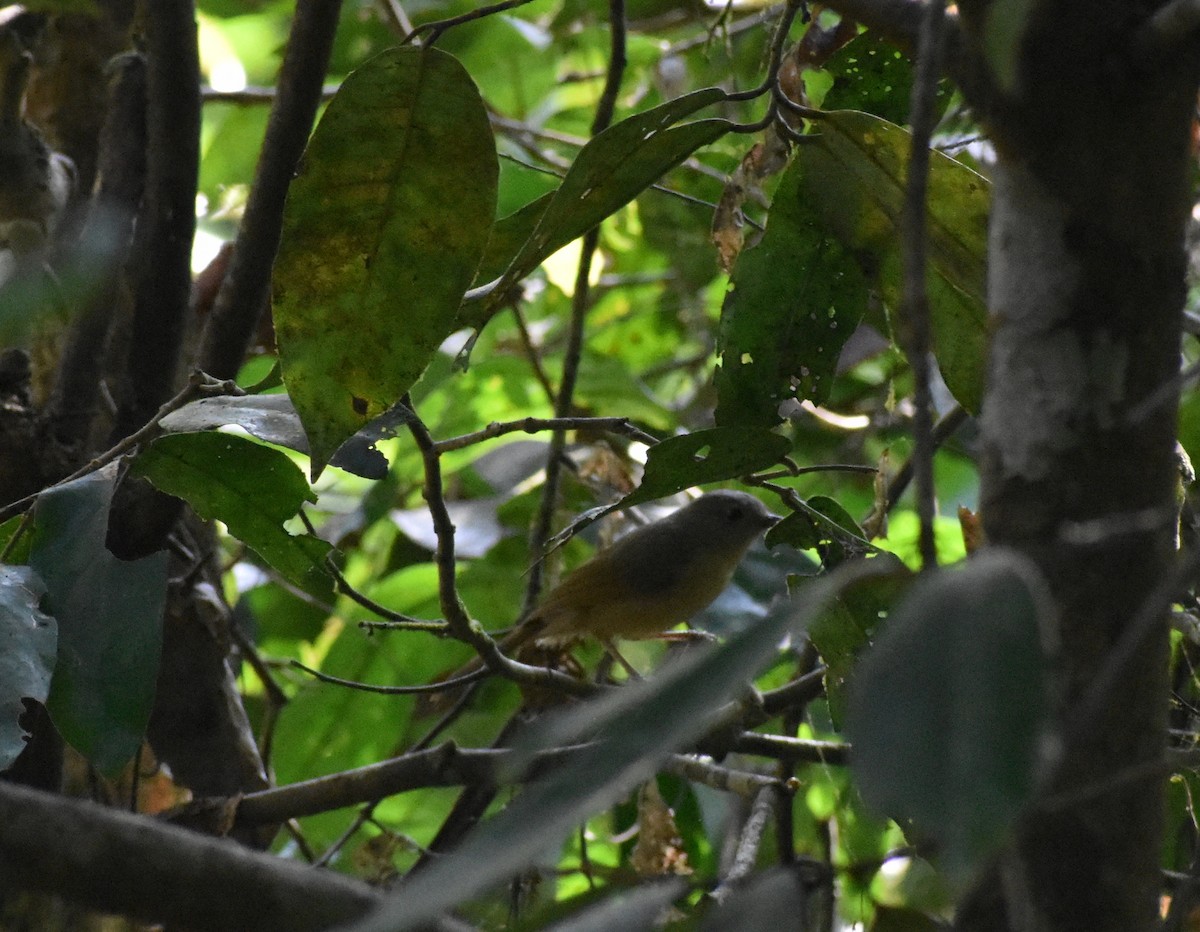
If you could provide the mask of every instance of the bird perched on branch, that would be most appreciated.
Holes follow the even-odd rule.
[[[664,518],[630,532],[574,570],[498,645],[507,654],[530,642],[556,648],[590,636],[598,640],[620,661],[612,642],[616,639],[643,639],[658,636],[703,610],[724,590],[751,543],[778,520],[756,497],[740,491],[721,490],[707,493]],[[480,669],[481,661],[474,661],[456,673],[455,679]]]

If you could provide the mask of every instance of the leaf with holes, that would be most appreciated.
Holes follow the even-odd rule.
[[[860,265],[871,287],[878,289],[889,308],[899,308],[902,286],[899,232],[911,138],[905,129],[865,113],[840,111],[822,118],[817,142],[798,149],[794,167],[801,179],[799,195],[822,219],[822,228],[835,237]],[[970,412],[978,412],[983,392],[987,328],[985,281],[990,188],[985,178],[935,150],[931,155],[927,208],[929,269],[927,281],[934,350],[945,382],[960,403]]]
[[[469,75],[453,57],[439,50],[404,47],[385,51],[348,76],[315,130],[289,194],[273,281],[273,313],[284,380],[309,439],[314,478],[348,437],[394,404],[419,376],[438,347],[455,326],[459,305],[484,252],[495,212],[498,162],[486,110]]]
[[[803,195],[801,163],[794,161],[783,177],[772,204],[766,230],[759,244],[740,253],[722,309],[718,343],[720,362],[715,378],[718,395],[717,424],[773,426],[781,421],[779,404],[793,396],[821,404],[829,397],[840,350],[861,319],[867,303],[867,289],[859,266]]]

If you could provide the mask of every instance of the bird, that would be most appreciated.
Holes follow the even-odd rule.
[[[555,586],[513,631],[499,642],[500,649],[508,655],[530,642],[542,648],[560,648],[589,637],[597,640],[628,670],[628,666],[613,646],[616,639],[645,639],[659,636],[703,610],[724,590],[748,548],[766,530],[780,519],[755,497],[741,491],[719,490],[704,494],[668,516],[630,532],[586,561]],[[482,663],[477,659],[455,673],[446,683],[477,673]]]

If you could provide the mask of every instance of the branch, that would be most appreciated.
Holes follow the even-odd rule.
[[[564,765],[583,750],[583,746],[559,748],[539,753],[530,758],[506,748],[461,749],[450,741],[436,747],[404,755],[395,759],[281,787],[247,794],[237,803],[237,823],[271,824],[378,800],[404,792],[432,787],[487,785],[528,781]],[[518,773],[513,770],[516,760],[527,761]],[[204,805],[224,805],[224,800],[207,800]]]
[[[572,298],[572,312],[558,395],[555,402],[555,415],[559,418],[569,417],[573,409],[573,399],[583,347],[586,316],[589,303],[589,276],[595,252],[599,242],[599,225],[584,234]],[[529,572],[522,615],[532,611],[541,592],[543,577],[542,553],[550,535],[557,498],[565,445],[565,432],[557,429],[552,435],[547,460],[542,498],[529,544],[534,560]],[[626,64],[626,29],[624,0],[609,0],[611,39],[606,80],[591,127],[591,136],[596,136],[610,125]]]
[[[531,2],[531,0],[504,0],[500,2],[479,8],[457,16],[443,20],[424,24],[414,29],[403,39],[401,44],[411,44],[425,33],[430,34],[421,44],[431,46],[439,39],[442,33],[453,27],[474,21],[519,7]]]
[[[203,103],[222,103],[242,106],[268,104],[272,104],[279,98],[279,88],[274,86],[259,86],[249,85],[237,91],[222,91],[206,86],[201,87]],[[340,84],[324,84],[321,89],[320,96],[322,101],[328,101],[339,91]]]
[[[588,430],[598,430],[625,435],[648,445],[656,444],[658,439],[642,431],[631,423],[627,417],[562,417],[545,419],[529,417],[522,420],[509,422],[492,422],[485,429],[435,443],[434,448],[440,454],[464,448],[473,444],[514,432],[522,432],[532,434],[545,431]]]
[[[784,736],[745,732],[735,740],[731,749],[740,753],[772,758],[787,762],[799,762],[843,765],[848,762],[849,746],[845,743],[794,738]]]
[[[901,307],[901,329],[914,381],[913,457],[919,524],[919,547],[923,570],[936,568],[938,559],[934,528],[936,506],[933,473],[934,452],[931,380],[931,330],[929,300],[926,286],[927,246],[926,210],[930,163],[930,142],[936,119],[936,93],[940,66],[941,37],[945,13],[944,0],[929,0],[922,24],[913,88],[910,120],[912,125],[911,143],[901,220],[901,243],[903,263],[903,287]]]
[[[185,387],[161,406],[157,412],[137,431],[129,435],[76,471],[47,488],[52,488],[63,485],[102,468],[125,454],[141,443],[155,436],[160,430],[160,423],[169,414],[181,408],[196,398],[224,394],[244,394],[235,383],[213,380],[201,373],[193,373]],[[46,488],[34,493],[0,508],[0,523],[26,511]]]
[[[752,874],[757,863],[759,849],[762,839],[775,811],[778,789],[774,787],[763,787],[755,797],[750,814],[742,828],[733,861],[726,875],[712,894],[712,898],[718,903],[726,900],[739,883],[745,880]]]
[[[520,663],[505,656],[496,641],[487,634],[478,623],[470,619],[456,589],[455,576],[456,565],[454,535],[455,528],[445,503],[439,455],[427,428],[410,406],[411,400],[406,394],[401,402],[407,425],[423,458],[425,475],[424,495],[429,509],[438,543],[435,555],[439,584],[439,602],[450,635],[474,648],[489,669],[523,684],[557,689],[575,695],[590,695],[595,687],[554,670]]]
[[[323,81],[331,54],[342,0],[299,0],[296,10],[258,165],[227,276],[219,292],[205,330],[199,366],[219,378],[235,377],[268,297],[272,268],[278,249],[287,190],[308,139],[324,90]]]
[[[200,123],[199,60],[194,3],[178,0],[146,4],[145,13],[148,42],[147,73],[147,173],[144,199],[133,251],[138,260],[131,345],[127,363],[131,397],[118,414],[117,438],[140,428],[174,391],[190,297],[191,280],[190,263],[195,224],[195,203],[199,170]]]
[[[257,853],[225,840],[211,838],[144,817],[0,781],[0,873],[6,889],[36,890],[58,894],[88,907],[201,932],[248,928],[266,932],[304,932],[340,926],[366,914],[380,903],[380,895],[366,885],[334,873],[315,870],[268,855]]]

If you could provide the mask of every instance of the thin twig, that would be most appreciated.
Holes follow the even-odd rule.
[[[432,47],[444,32],[451,28],[525,5],[532,0],[503,0],[503,2],[493,4],[453,17],[419,26],[414,29],[403,39],[401,44],[412,44],[427,32],[429,37],[419,44]]]
[[[783,790],[787,788],[781,781],[769,776],[735,769],[713,763],[707,759],[685,754],[674,754],[664,762],[663,770],[693,782],[724,792],[728,792],[752,799],[764,788]]]
[[[413,33],[414,27],[411,21],[399,0],[381,0],[381,5],[396,31],[401,35]]]
[[[235,377],[267,301],[272,269],[280,242],[284,203],[290,183],[306,145],[324,89],[322,84],[331,54],[342,0],[301,0],[297,4],[279,78],[278,92],[271,110],[256,173],[237,238],[234,254],[206,325],[199,357],[201,368],[221,378]]]
[[[202,100],[205,104],[218,103],[237,105],[252,105],[273,104],[279,95],[279,89],[274,86],[263,86],[249,85],[235,91],[221,91],[205,85],[201,89]],[[333,98],[340,89],[340,84],[324,84],[320,90],[321,101],[327,101]]]
[[[772,472],[757,474],[757,479],[767,481],[782,478],[789,478],[811,473],[832,472],[847,472],[859,474],[874,474],[878,471],[876,467],[860,464],[818,464],[807,466],[798,466],[788,469],[782,469]]]
[[[970,417],[966,410],[959,405],[956,405],[942,417],[933,428],[931,438],[935,450],[948,440]],[[886,508],[889,513],[894,508],[913,479],[915,454],[907,459],[889,482],[886,493]]]
[[[730,37],[755,28],[769,21],[778,15],[779,8],[784,4],[776,4],[734,22],[724,27],[723,31],[726,36]],[[669,46],[661,55],[662,59],[676,57],[696,48],[707,46],[712,40],[711,30]]]
[[[750,814],[742,828],[733,861],[726,875],[712,894],[714,900],[720,902],[728,897],[737,884],[751,875],[757,862],[759,848],[768,825],[773,821],[772,816],[776,807],[778,790],[773,787],[763,787],[755,797]]]
[[[534,418],[530,417],[519,421],[490,423],[485,429],[434,443],[434,449],[440,454],[460,449],[513,432],[522,432],[532,434],[547,431],[585,430],[602,431],[623,435],[650,445],[657,443],[658,439],[636,427],[626,417],[574,417]]]
[[[741,753],[773,758],[790,763],[803,762],[842,765],[848,763],[849,745],[841,742],[810,740],[745,731],[734,743],[731,749]]]
[[[901,222],[901,245],[903,265],[902,319],[905,349],[914,378],[914,467],[919,525],[919,548],[923,569],[935,569],[938,560],[934,527],[936,502],[933,475],[933,404],[931,386],[931,335],[926,281],[927,249],[926,207],[930,161],[930,143],[936,119],[936,91],[940,69],[941,29],[945,13],[944,0],[930,0],[921,30],[912,95],[911,118],[912,136]]]
[[[0,524],[29,508],[43,492],[66,484],[98,470],[119,458],[140,444],[157,435],[160,430],[160,422],[168,415],[184,406],[195,398],[219,395],[239,395],[244,393],[237,385],[231,382],[213,379],[196,371],[189,379],[187,385],[163,405],[140,429],[124,438],[112,447],[66,477],[38,492],[31,494],[0,509]]]
[[[555,404],[555,415],[559,418],[569,418],[573,409],[573,397],[582,355],[586,314],[589,302],[589,275],[599,239],[599,226],[588,231],[583,237],[572,299],[572,312],[559,389]],[[534,558],[529,573],[522,615],[534,608],[541,591],[543,578],[542,552],[551,533],[566,440],[565,431],[555,430],[551,437],[545,472],[545,479],[540,507],[530,541],[531,554]],[[610,126],[626,64],[625,0],[609,0],[610,38],[610,53],[607,76],[591,127],[593,137]]]
[[[539,385],[546,394],[549,404],[553,406],[555,399],[555,391],[546,372],[540,355],[534,343],[519,301],[513,301],[510,306],[524,352],[536,379]]]
[[[421,619],[394,611],[369,598],[354,587],[346,578],[334,561],[331,553],[326,557],[325,567],[334,579],[338,593],[345,595],[357,604],[384,619],[384,622],[360,622],[360,627],[390,630],[417,630],[439,635],[445,635],[449,630],[445,621]],[[316,531],[303,509],[300,514],[309,533],[316,537]]]
[[[592,694],[594,687],[554,670],[523,664],[506,657],[497,644],[478,623],[470,619],[456,589],[455,573],[456,565],[454,539],[455,529],[445,502],[439,456],[428,430],[412,408],[410,398],[406,394],[401,402],[407,425],[423,458],[425,477],[424,494],[431,516],[438,543],[435,555],[439,586],[439,601],[450,636],[469,644],[491,671],[530,685],[540,685],[577,695]]]
[[[289,665],[323,682],[355,690],[383,695],[423,695],[458,689],[472,684],[490,675],[492,671],[484,667],[463,676],[429,684],[405,686],[392,686],[366,683],[342,678],[321,672],[293,659]]]
[[[762,84],[750,90],[728,95],[729,100],[748,100],[756,98],[766,93],[770,94],[767,112],[761,120],[746,124],[739,124],[731,127],[731,131],[742,133],[753,133],[761,131],[774,123],[778,112],[778,98],[775,93],[785,45],[792,24],[801,6],[800,0],[788,0],[771,39],[767,74]]]

